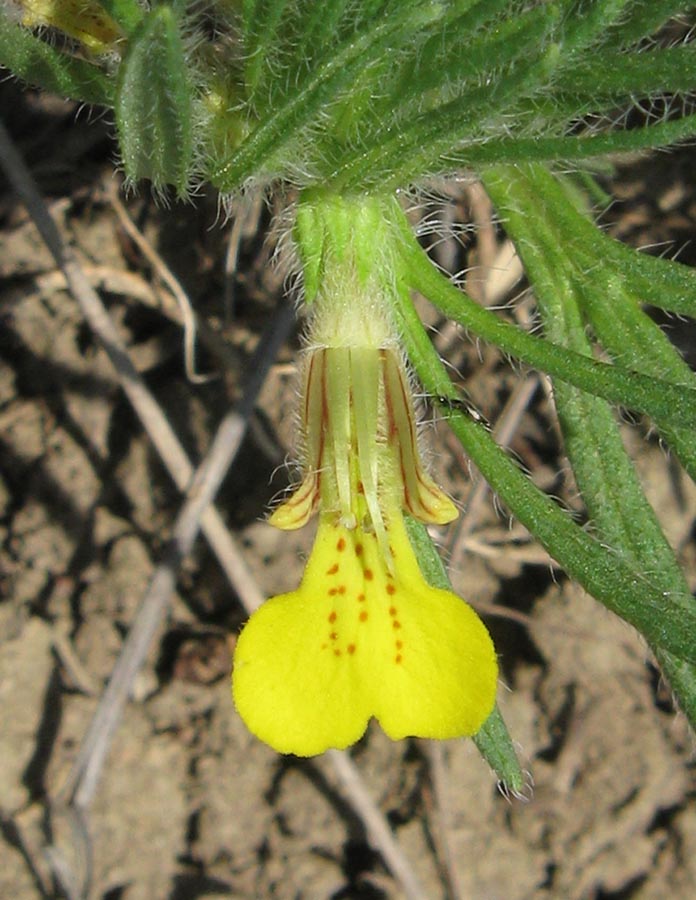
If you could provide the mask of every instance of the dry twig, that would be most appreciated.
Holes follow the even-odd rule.
[[[401,883],[408,900],[427,900],[427,895],[404,852],[398,843],[386,819],[374,802],[357,768],[345,751],[328,750],[326,756],[330,759],[336,774],[344,789],[350,798],[352,806],[362,821],[371,840],[379,849],[385,862],[392,873]]]

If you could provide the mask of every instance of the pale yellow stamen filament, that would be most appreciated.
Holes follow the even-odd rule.
[[[332,348],[323,351],[327,356],[327,396],[328,422],[333,453],[333,465],[342,523],[348,528],[354,528],[357,520],[353,500],[351,468],[350,462],[352,450],[350,370],[350,351],[346,348]]]
[[[355,421],[359,476],[369,517],[386,562],[391,569],[391,555],[384,521],[380,504],[379,487],[379,455],[383,450],[378,425],[380,393],[380,382],[379,359],[372,349],[351,348],[351,386],[353,394],[353,413]]]

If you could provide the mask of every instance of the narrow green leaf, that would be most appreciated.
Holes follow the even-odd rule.
[[[689,662],[681,659],[659,647],[654,649],[657,660],[676,698],[678,703],[691,725],[692,729],[696,731],[696,666]]]
[[[603,36],[605,32],[625,15],[626,8],[630,6],[633,0],[584,0],[584,2],[573,3],[569,14],[564,18],[563,54],[565,58],[581,53]]]
[[[596,58],[591,57],[591,64],[584,60],[570,68],[562,71],[553,86],[555,92],[576,95],[593,94],[597,106],[609,100],[645,96],[662,92],[673,93],[691,91],[696,83],[696,47],[692,44],[668,49],[660,49],[631,54],[623,52],[607,52],[602,55],[602,69],[598,72]]]
[[[696,134],[696,113],[681,118],[628,130],[599,131],[581,136],[548,136],[509,138],[491,138],[484,142],[456,150],[441,161],[441,166],[446,163],[450,167],[474,168],[501,163],[572,161],[636,152],[652,148],[669,146]]]
[[[282,19],[288,0],[258,0],[254,6],[253,13],[245,18],[245,31],[244,38],[246,63],[245,76],[246,83],[250,96],[257,89],[264,73],[270,49],[276,40]]]
[[[497,704],[493,711],[480,730],[472,739],[478,750],[498,777],[500,786],[506,796],[511,795],[518,797],[523,797],[528,786],[529,782],[522,770],[507,727]]]
[[[607,31],[604,40],[605,45],[620,47],[630,46],[652,35],[671,18],[689,10],[693,10],[693,0],[640,0],[634,0],[619,21],[614,23]]]
[[[500,39],[500,28],[504,30],[506,34],[521,27],[520,19],[526,23],[527,15],[507,21],[502,20],[499,27],[491,28],[492,22],[509,4],[509,0],[490,0],[486,3],[470,2],[467,9],[460,11],[460,15],[427,40],[414,58],[408,56],[401,65],[405,71],[399,71],[398,92],[393,88],[388,92],[383,105],[399,103],[404,108],[419,97],[448,83],[455,84],[456,80],[481,74],[494,68],[499,69],[507,60],[497,58],[495,52],[503,54],[514,52],[515,47]],[[486,49],[490,50],[489,55],[485,56]]]
[[[119,70],[117,98],[115,108],[120,147],[127,176],[133,180],[149,178],[157,190],[173,184],[179,196],[185,196],[190,182],[193,156],[193,126],[192,117],[193,89],[181,34],[179,18],[172,5],[163,4],[154,8],[143,20],[129,42],[128,49]]]
[[[335,42],[336,34],[340,32],[339,26],[349,4],[349,0],[328,0],[322,3],[311,2],[300,5],[298,11],[299,21],[296,28],[296,57],[303,67],[311,69],[313,61]]]
[[[261,14],[261,10],[265,0],[241,0],[240,4],[243,35],[246,44],[254,29],[254,23]]]
[[[113,84],[105,73],[95,64],[62,53],[10,19],[4,11],[0,9],[0,64],[27,83],[70,99],[107,106],[112,104]]]
[[[601,273],[594,273],[590,283],[580,289],[579,296],[582,307],[597,337],[615,360],[644,372],[652,372],[675,383],[696,387],[696,377],[660,328],[640,307],[635,297],[630,295],[619,273],[604,276],[605,265]],[[659,422],[659,431],[691,477],[696,482],[696,433],[693,428]]]
[[[467,129],[467,139],[477,139],[480,122],[490,120],[492,110],[503,98],[497,85],[516,63],[538,57],[557,17],[554,7],[542,6],[495,23],[488,23],[500,4],[483,4],[486,27],[472,33],[450,34],[450,28],[430,39],[425,45],[435,41],[437,53],[429,62],[425,61],[425,49],[405,58],[402,71],[393,66],[392,75],[380,83],[380,95],[372,104],[374,126],[363,125],[359,137],[365,146],[383,147],[397,127],[400,141],[405,141],[407,132],[417,122],[434,121],[433,116],[453,101],[466,108],[466,116],[462,117],[457,110],[450,114],[455,126],[446,142],[450,147],[463,127]],[[476,21],[482,7],[479,3],[464,19]],[[403,148],[396,163],[403,164]],[[520,91],[518,86],[512,93],[516,96]],[[416,142],[422,152],[422,142]]]
[[[99,4],[123,29],[126,34],[132,33],[140,22],[145,12],[143,8],[138,2],[138,0],[98,0]]]
[[[477,128],[497,115],[503,119],[509,111],[506,107],[518,94],[530,92],[535,87],[545,82],[557,59],[556,47],[548,49],[541,37],[523,63],[513,67],[488,84],[476,85],[440,107],[421,114],[398,129],[391,128],[389,134],[373,134],[365,137],[365,142],[370,147],[361,146],[358,151],[346,156],[331,179],[334,189],[351,191],[361,189],[367,184],[379,185],[381,189],[396,189],[416,177],[433,173],[437,160],[445,154],[456,154],[460,143],[475,139]],[[449,160],[446,165],[438,168],[448,171],[455,167]]]
[[[595,270],[602,261],[615,272],[619,272],[626,288],[642,302],[680,314],[696,318],[696,271],[675,261],[652,256],[644,252],[639,252],[612,238],[583,216],[578,216],[576,210],[560,201],[555,206],[555,213],[558,218],[556,228],[564,228],[564,239],[576,253],[586,253],[588,267]],[[538,223],[543,223],[550,211],[543,213]],[[559,242],[552,236],[551,242],[559,246]],[[490,170],[485,177],[491,178]],[[696,129],[696,117],[693,124]]]
[[[590,225],[594,232],[593,259],[610,261],[622,274],[625,288],[637,297],[641,302],[682,315],[696,318],[696,272],[690,267],[681,264],[676,261],[652,256],[648,253],[635,250],[611,238]]]

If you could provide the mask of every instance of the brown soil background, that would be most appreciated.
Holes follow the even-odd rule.
[[[457,590],[487,615],[502,660],[500,704],[534,786],[527,801],[505,799],[471,742],[448,742],[439,758],[423,741],[391,743],[374,726],[351,753],[432,899],[453,897],[445,871],[448,846],[463,899],[500,900],[691,898],[696,895],[696,787],[693,737],[672,704],[642,640],[563,576],[489,498],[467,543],[441,533]],[[33,875],[18,834],[40,835],[45,797],[56,793],[69,769],[179,507],[179,498],[126,403],[104,353],[96,344],[27,216],[3,183],[0,192],[0,693],[2,716],[0,735],[0,897],[28,900],[48,895]],[[240,898],[395,900],[402,896],[325,762],[281,758],[248,734],[234,711],[228,690],[229,642],[245,616],[202,541],[179,578],[178,593],[118,732],[88,820],[94,857],[91,896],[105,900]],[[284,294],[265,233],[270,217],[264,208],[243,236],[236,274],[234,314],[225,322],[223,264],[231,224],[222,222],[215,195],[202,193],[194,205],[156,206],[146,188],[127,202],[134,219],[186,288],[196,310],[225,343],[229,361],[222,377],[202,385],[188,383],[183,372],[181,333],[161,282],[119,225],[107,195],[114,180],[108,123],[68,105],[0,84],[1,109],[62,230],[101,292],[140,369],[195,461],[205,452],[216,424],[237,395],[245,364]],[[272,370],[241,454],[224,484],[218,500],[264,592],[274,593],[295,585],[312,535],[278,533],[263,522],[268,501],[286,486],[292,449],[294,336]],[[605,218],[616,234],[636,244],[695,262],[696,167],[692,150],[622,167],[611,185],[619,201]],[[674,466],[640,420],[625,426],[626,440],[671,541],[696,587],[696,489]],[[463,377],[474,403],[494,423],[520,375],[496,353],[474,344],[427,311],[441,349]],[[538,483],[582,514],[562,453],[545,391],[538,389],[519,424],[511,447]],[[452,438],[435,422],[426,429],[437,475],[465,508],[473,474]],[[481,239],[467,231],[460,242],[444,241],[437,253],[456,272],[482,254]],[[472,218],[472,193],[465,185],[436,215],[464,224]],[[695,346],[688,324],[672,321],[669,330],[692,360]],[[433,765],[444,762],[444,795],[435,791]],[[67,854],[77,845],[67,826],[57,837]],[[200,350],[200,370],[214,368],[217,362]]]

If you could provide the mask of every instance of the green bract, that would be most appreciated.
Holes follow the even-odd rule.
[[[130,37],[118,74],[117,95],[115,110],[120,148],[127,177],[133,181],[148,178],[157,190],[171,184],[180,196],[185,194],[192,174],[193,156],[193,82],[186,58],[180,18],[172,5],[159,5],[143,18]]]

